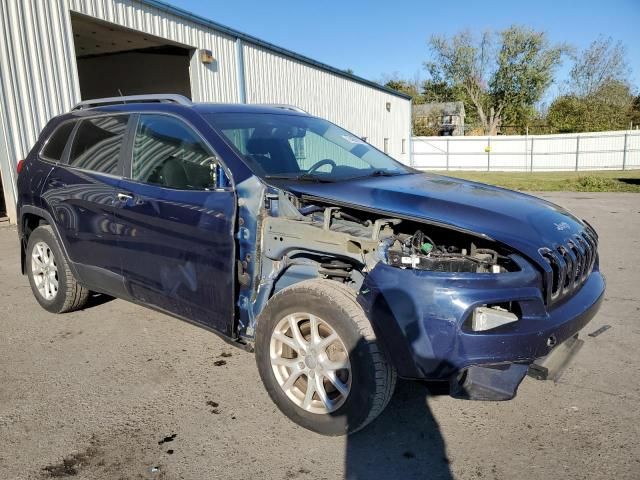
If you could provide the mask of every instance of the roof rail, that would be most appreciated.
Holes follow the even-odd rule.
[[[113,97],[95,99],[82,101],[75,105],[72,110],[78,110],[95,107],[95,106],[116,104],[137,103],[151,103],[155,102],[160,103],[174,103],[185,106],[190,106],[194,104],[185,96],[177,94],[150,94],[148,95],[136,95]]]
[[[285,104],[257,104],[260,105],[265,106],[282,109],[289,110],[301,113],[307,114],[309,113],[299,107],[293,105]]]

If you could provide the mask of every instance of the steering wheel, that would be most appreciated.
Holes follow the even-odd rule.
[[[307,174],[312,174],[321,167],[325,165],[331,165],[332,169],[336,167],[336,163],[332,160],[327,158],[328,159],[324,159],[320,160],[310,167],[308,171],[307,170]]]

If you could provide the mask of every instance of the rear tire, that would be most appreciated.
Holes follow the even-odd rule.
[[[26,252],[26,271],[33,294],[42,307],[46,310],[53,313],[64,313],[79,309],[85,306],[89,298],[89,291],[78,283],[70,269],[52,229],[49,225],[44,225],[35,229],[29,237]]]
[[[259,373],[267,391],[278,408],[294,422],[308,429],[324,435],[342,435],[357,432],[376,418],[385,408],[392,396],[396,381],[396,372],[376,343],[375,334],[364,312],[356,300],[356,294],[345,285],[329,280],[314,279],[298,283],[281,291],[271,299],[257,321],[256,336],[256,359]],[[302,337],[293,333],[297,325]]]

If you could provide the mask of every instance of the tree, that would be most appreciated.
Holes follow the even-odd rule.
[[[591,43],[589,47],[574,56],[574,64],[569,73],[570,82],[569,89],[571,93],[580,96],[589,96],[600,90],[606,85],[615,82],[628,82],[629,70],[626,58],[626,49],[621,42],[614,43],[611,37],[606,38],[601,37]]]
[[[633,119],[634,98],[628,84],[617,80],[604,83],[596,90],[586,95],[581,96],[573,94],[561,96],[552,103],[547,114],[547,121],[554,130],[563,133],[569,133],[591,131],[621,130],[628,128],[629,124]]]
[[[640,125],[640,95],[637,95],[634,100],[631,108],[630,123],[635,126]]]
[[[566,49],[564,45],[551,46],[544,32],[537,32],[520,26],[513,26],[497,34],[486,32],[477,39],[467,30],[448,39],[440,36],[433,36],[430,40],[431,59],[424,64],[435,86],[443,82],[454,91],[460,88],[468,98],[486,134],[495,135],[500,125],[505,121],[525,125],[526,121],[534,112],[534,106],[541,98],[552,82],[554,73]]]
[[[383,79],[377,82],[384,86],[406,94],[412,97],[413,104],[420,104],[425,102],[421,95],[419,89],[419,81],[417,78],[414,80],[409,80],[401,78],[397,73],[389,75],[387,74],[383,75]]]

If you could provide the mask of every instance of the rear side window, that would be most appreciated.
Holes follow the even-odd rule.
[[[49,138],[41,153],[41,155],[44,159],[57,162],[61,160],[65,148],[70,135],[77,122],[69,121],[60,125]]]
[[[132,170],[132,178],[138,181],[173,188],[187,190],[206,190],[214,186],[211,164],[211,155],[201,138],[185,123],[173,117],[153,114],[142,114],[139,119],[133,147]]]
[[[129,117],[124,115],[107,116],[82,120],[75,135],[68,162],[70,166],[103,173],[118,174],[118,164]]]

